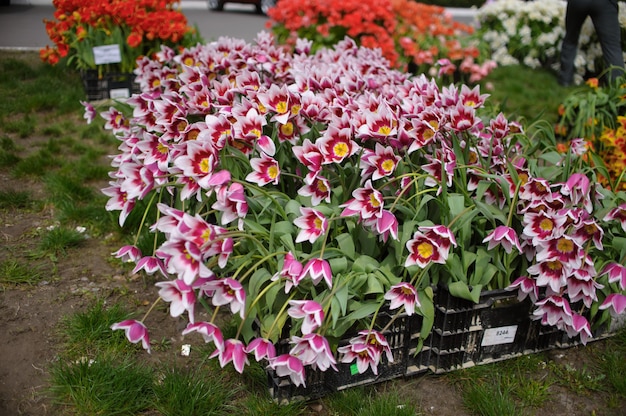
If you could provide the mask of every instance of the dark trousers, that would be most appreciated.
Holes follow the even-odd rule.
[[[609,79],[613,80],[623,74],[624,62],[621,44],[621,30],[618,18],[618,5],[616,0],[568,0],[565,23],[566,33],[562,44],[561,57],[561,69],[559,80],[561,84],[568,85],[572,83],[574,74],[574,62],[577,52],[581,28],[586,18],[590,17],[599,39],[605,62],[609,67],[614,66],[609,73]]]

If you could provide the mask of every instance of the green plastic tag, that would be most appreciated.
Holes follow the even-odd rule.
[[[350,367],[350,371],[351,375],[355,375],[358,374],[358,369],[357,364],[352,364]]]

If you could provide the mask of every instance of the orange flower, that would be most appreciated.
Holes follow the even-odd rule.
[[[127,37],[126,41],[129,46],[134,48],[138,47],[141,43],[143,39],[142,40],[142,35],[139,33],[133,32]]]
[[[568,152],[569,148],[568,144],[563,142],[559,142],[556,146],[556,149],[558,153],[564,154]]]
[[[76,29],[76,35],[78,40],[82,40],[87,36],[87,32],[83,26],[78,26]]]
[[[596,77],[592,78],[589,78],[586,82],[586,84],[590,87],[594,89],[598,89],[599,83],[599,82],[598,78],[594,78]]]
[[[559,136],[565,137],[567,136],[567,132],[568,130],[566,126],[562,124],[556,124],[554,128],[555,134]],[[557,145],[557,149],[558,151],[558,147]]]

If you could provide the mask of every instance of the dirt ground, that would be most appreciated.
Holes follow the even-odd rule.
[[[89,238],[83,246],[71,250],[58,260],[56,270],[42,269],[42,280],[35,286],[0,286],[0,416],[27,415],[39,416],[65,414],[53,405],[47,390],[49,386],[49,367],[63,347],[58,327],[63,318],[77,312],[86,310],[96,298],[114,303],[122,296],[145,309],[156,297],[156,290],[139,276],[132,275],[111,260],[111,253],[119,248],[106,239]],[[444,375],[419,375],[393,383],[403,397],[420,404],[423,413],[441,416],[465,416],[460,394]],[[0,261],[29,252],[36,245],[38,231],[54,223],[54,213],[51,207],[45,207],[41,210],[0,210]],[[567,415],[626,415],[626,404],[606,414],[606,397],[599,394],[579,395],[561,387],[552,386],[552,398],[544,408],[536,410],[536,414]],[[165,359],[180,350],[183,340],[174,336],[184,324],[168,317],[164,311],[155,311],[148,320],[153,340],[170,339],[171,348],[161,351],[154,351],[149,360]],[[38,183],[16,183],[5,170],[0,169],[0,191],[28,188],[35,198],[42,197],[43,189]],[[571,349],[555,351],[550,355],[551,359],[577,367],[585,363],[585,349],[580,346]],[[323,401],[310,404],[310,414],[325,414]],[[39,267],[35,261],[31,267]]]

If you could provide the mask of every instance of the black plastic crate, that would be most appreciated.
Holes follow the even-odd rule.
[[[305,380],[306,386],[295,386],[291,381],[289,377],[278,377],[273,369],[268,367],[267,371],[269,393],[273,400],[280,404],[284,404],[296,401],[305,401],[314,400],[325,396],[333,391],[326,385],[326,377],[332,369],[330,369],[325,372],[306,367]]]
[[[337,372],[330,368],[325,373],[306,366],[306,387],[293,385],[288,377],[277,377],[275,373],[270,367],[267,371],[270,394],[275,401],[282,403],[297,400],[313,400],[334,392],[357,386],[369,385],[389,380],[407,375],[407,371],[410,361],[410,344],[411,334],[420,330],[422,318],[418,315],[409,316],[402,314],[395,318],[383,333],[390,347],[394,361],[389,363],[384,352],[378,367],[378,374],[374,374],[370,368],[362,374],[357,373],[355,363],[337,363]],[[381,330],[386,327],[394,315],[392,311],[381,311],[378,316],[375,328]],[[277,344],[277,354],[287,353],[289,349],[289,343],[285,340]],[[356,330],[337,344],[340,346],[347,345],[351,337],[356,335]]]
[[[521,355],[527,352],[529,347],[528,339],[532,323],[530,317],[530,303],[526,301],[518,301],[516,293],[501,290],[484,292],[477,303],[452,296],[447,289],[440,287],[435,291],[435,318],[432,332],[425,342],[430,348],[429,367],[432,372],[439,373],[505,359]]]
[[[357,372],[355,363],[338,363],[338,372],[331,371],[327,374],[329,385],[334,392],[361,385],[369,385],[389,380],[407,375],[407,370],[410,360],[410,347],[411,333],[421,326],[421,317],[417,315],[408,316],[404,314],[397,317],[383,333],[389,345],[393,358],[393,362],[388,361],[385,353],[383,353],[377,369],[378,374],[374,374],[370,367],[362,375]],[[386,312],[380,314],[377,323],[380,330],[388,323],[393,315]],[[339,347],[348,344],[350,339],[346,339],[339,343]]]
[[[128,98],[133,94],[140,93],[139,84],[135,82],[135,75],[131,73],[127,73],[107,72],[100,75],[98,70],[88,70],[81,73],[84,88],[88,101],[94,101],[108,99],[121,99]]]
[[[412,329],[411,335],[409,341],[409,361],[407,366],[406,375],[411,376],[429,371],[431,350],[428,337],[420,348],[419,344],[421,333],[421,318]]]

